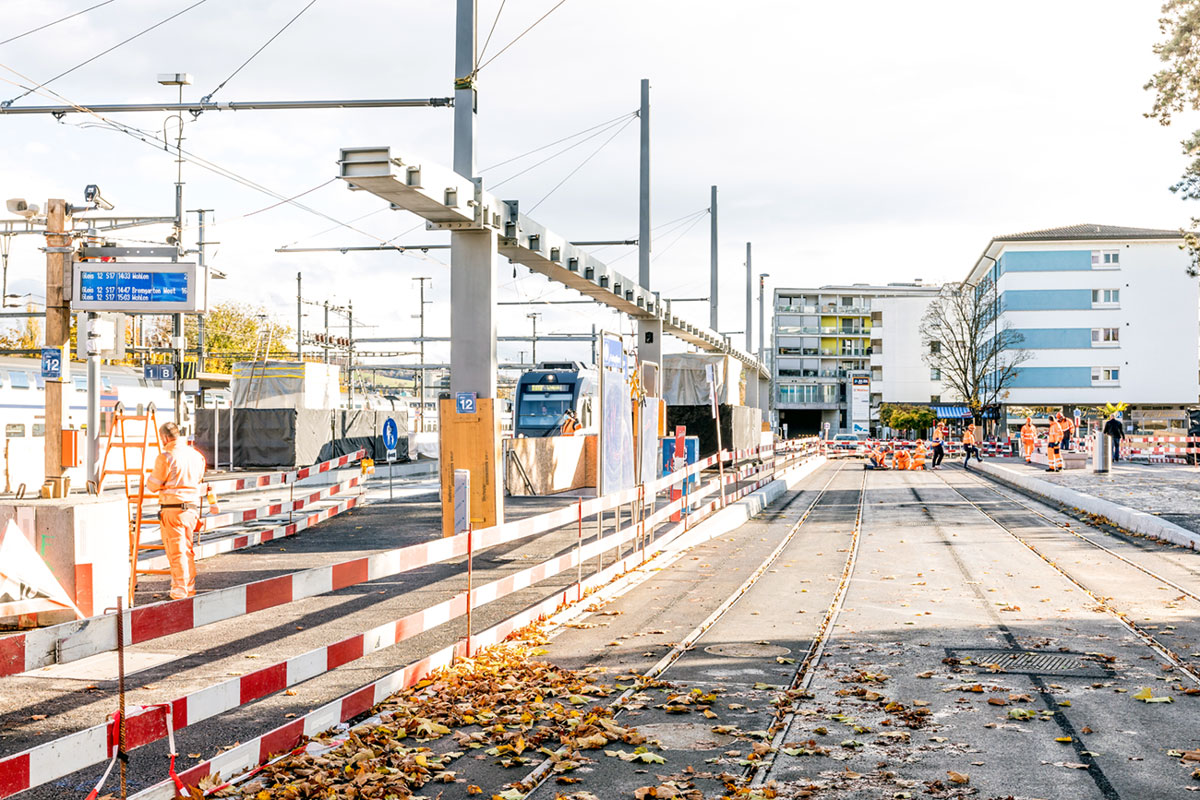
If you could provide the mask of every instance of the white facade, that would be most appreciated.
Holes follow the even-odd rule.
[[[872,353],[871,357],[873,405],[877,408],[880,403],[918,404],[958,402],[959,398],[951,393],[935,371],[925,362],[920,327],[923,316],[938,292],[935,286],[919,294],[886,296],[875,299],[872,305]]]
[[[1107,402],[1124,402],[1133,405],[1193,405],[1200,397],[1200,346],[1200,286],[1186,273],[1189,260],[1175,231],[1109,228],[1104,226],[1079,226],[993,240],[968,277],[972,284],[990,275],[995,281],[1001,306],[1001,325],[1009,325],[1023,335],[1019,348],[1030,355],[1001,401],[1010,405],[1101,405]]]

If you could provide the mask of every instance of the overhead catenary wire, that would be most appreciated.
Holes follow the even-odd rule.
[[[652,262],[655,261],[669,250],[693,229],[700,222],[704,220],[705,216],[701,215],[696,217],[676,238],[659,250],[655,252],[651,259]]]
[[[518,155],[479,170],[481,174],[512,162],[520,160],[541,151],[599,129],[608,127],[623,120],[627,117],[636,114],[636,110],[625,113],[601,123],[571,134]]]
[[[202,98],[202,102],[208,102],[231,80],[236,76],[282,34],[317,2],[317,0],[310,0],[308,3],[239,66],[212,91]]]
[[[475,60],[475,71],[478,72],[479,61],[484,57],[505,6],[507,0],[501,0],[501,2],[488,34],[480,51]]]
[[[43,82],[35,82],[28,78],[24,79],[34,83],[35,87],[16,85],[25,90],[22,94],[0,104],[5,107],[33,93],[38,89],[44,89],[51,83],[66,76],[152,31],[207,2],[209,0],[197,0],[195,2],[183,9],[125,39],[93,56]]]
[[[635,118],[631,117],[608,138],[581,162],[556,185],[533,205],[529,208],[529,213],[531,213],[551,196],[615,139]]]
[[[518,42],[538,25],[564,4],[568,0],[560,0],[555,5],[546,12],[494,55],[490,58],[478,64],[473,71],[473,75],[477,75],[480,71],[498,58],[505,52]]]
[[[13,42],[56,25],[87,13],[93,10],[110,4],[117,0],[104,0],[89,7],[36,27],[15,36],[0,41],[0,46]]]
[[[493,190],[515,179],[596,138],[618,126],[624,121],[626,125],[637,117],[633,112],[617,118],[601,126],[590,135],[558,151],[506,178],[490,186]]]

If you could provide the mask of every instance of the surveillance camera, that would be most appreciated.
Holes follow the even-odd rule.
[[[31,205],[23,198],[13,198],[6,201],[6,207],[9,212],[23,217],[27,220],[37,216],[40,212],[40,208],[37,204]]]
[[[84,194],[85,203],[93,203],[99,208],[105,210],[113,210],[114,204],[103,197],[99,186],[95,184],[90,184],[85,187]]]

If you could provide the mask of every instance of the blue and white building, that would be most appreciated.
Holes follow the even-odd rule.
[[[1018,346],[1030,353],[1001,402],[1009,406],[1094,406],[1114,401],[1132,404],[1133,427],[1140,429],[1174,428],[1185,407],[1197,405],[1200,392],[1200,284],[1188,274],[1189,259],[1178,231],[1087,224],[994,237],[972,268],[966,280],[973,285],[989,276],[996,282],[1001,325],[1008,324],[1024,338]]]

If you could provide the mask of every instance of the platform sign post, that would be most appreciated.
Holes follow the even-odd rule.
[[[56,380],[61,378],[62,361],[62,349],[57,347],[50,347],[41,349],[41,375],[43,378]]]
[[[398,435],[398,427],[394,419],[389,417],[385,420],[382,431],[382,437],[386,450],[386,459],[388,466],[389,488],[389,500],[394,499],[393,481],[394,481],[392,465],[397,453]]]

